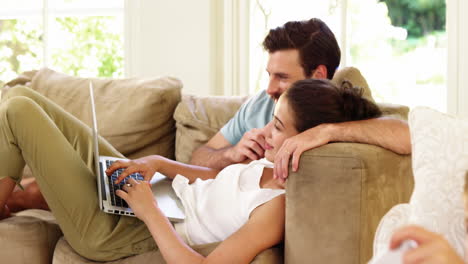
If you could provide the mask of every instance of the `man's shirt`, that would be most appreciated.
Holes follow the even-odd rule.
[[[263,90],[243,104],[232,119],[221,128],[220,132],[231,145],[236,145],[241,139],[244,134],[254,128],[262,128],[271,121],[273,116],[275,103],[273,99]]]

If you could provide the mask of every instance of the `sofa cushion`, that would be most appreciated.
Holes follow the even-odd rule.
[[[78,255],[62,236],[57,245],[53,258],[53,264],[80,264],[103,263],[89,260]],[[122,259],[105,263],[112,264],[132,264],[149,263],[160,264],[166,263],[163,258],[161,252],[157,250],[152,251]],[[251,264],[270,264],[283,263],[283,257],[282,250],[278,247],[274,247],[264,251],[255,257]],[[212,252],[219,243],[213,243],[211,244],[201,245],[192,247],[194,250],[202,255],[206,256]]]
[[[148,79],[92,79],[74,77],[45,68],[38,71],[33,77],[31,83],[31,88],[43,94],[61,106],[86,124],[91,125],[90,102],[88,88],[90,80],[92,80],[94,87],[98,125],[100,135],[107,139],[121,153],[131,158],[152,154],[159,154],[173,159],[174,152],[175,124],[172,115],[176,106],[180,100],[182,83],[173,77],[167,77]]]
[[[413,223],[422,225],[436,232],[442,233],[462,256],[464,251],[464,242],[466,234],[464,216],[464,203],[463,198],[465,174],[468,169],[468,120],[459,118],[444,114],[428,108],[416,108],[410,115],[410,126],[413,155],[412,161],[415,184],[413,194],[410,200],[412,211],[410,219],[414,220]]]
[[[236,112],[240,106],[248,97],[231,97],[217,96],[199,97],[191,95],[184,95],[181,100],[174,113],[174,118],[176,121],[176,148],[175,152],[176,160],[182,162],[187,163],[190,161],[192,153],[197,147],[204,144],[221,129],[221,128]]]
[[[442,234],[457,251],[460,255],[464,255],[464,242],[466,234],[464,219],[464,203],[463,198],[465,173],[468,169],[468,120],[447,115],[425,107],[418,107],[411,111],[409,120],[412,148],[412,162],[415,185],[413,193],[408,204],[399,205],[391,209],[380,222],[374,241],[374,255],[378,256],[387,250],[391,236],[396,229],[402,226],[410,224],[420,225],[434,232]]]
[[[2,263],[33,263],[44,264],[51,263],[53,254],[57,241],[62,235],[59,227],[50,212],[41,210],[27,210],[16,214],[15,216],[0,221],[0,254]]]

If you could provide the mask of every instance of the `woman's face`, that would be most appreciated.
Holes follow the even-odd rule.
[[[265,148],[265,156],[269,161],[273,161],[276,154],[286,139],[298,134],[298,132],[294,125],[294,116],[286,98],[283,96],[281,96],[276,104],[273,119],[264,127],[264,131],[266,143]]]

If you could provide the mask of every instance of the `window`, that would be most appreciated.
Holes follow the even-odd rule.
[[[6,0],[0,0],[1,9],[0,14],[0,80],[5,82],[14,78],[21,72],[40,68],[46,66],[72,75],[106,77],[118,77],[123,76],[123,32],[124,4],[123,0],[102,0],[98,1],[84,0],[18,0],[14,1]]]
[[[350,66],[357,67],[368,81],[376,101],[406,105],[412,107],[419,105],[426,105],[444,112],[447,112],[447,35],[445,29],[445,0],[313,0],[299,0],[283,1],[253,0],[251,8],[250,45],[251,60],[250,81],[251,93],[267,87],[267,77],[265,70],[267,55],[262,49],[261,43],[269,29],[281,25],[290,20],[299,20],[317,17],[326,22],[335,34],[342,50],[342,62],[339,67]]]

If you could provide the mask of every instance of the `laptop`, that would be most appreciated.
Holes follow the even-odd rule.
[[[116,190],[121,189],[128,179],[129,176],[137,180],[143,180],[143,176],[138,173],[131,174],[119,184],[114,184],[114,181],[123,170],[122,168],[114,172],[110,177],[104,171],[115,161],[124,159],[99,155],[98,142],[98,132],[94,96],[93,85],[90,81],[89,88],[91,106],[92,120],[93,124],[92,129],[93,136],[94,164],[97,177],[98,196],[100,209],[106,213],[136,217],[133,212],[126,202],[115,194]],[[172,187],[172,181],[160,173],[156,172],[150,182],[152,186],[152,191],[160,209],[171,222],[182,222],[185,218],[185,214],[180,200],[175,193]]]

